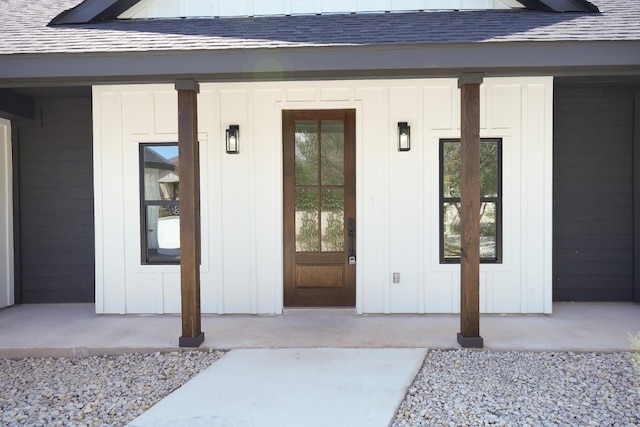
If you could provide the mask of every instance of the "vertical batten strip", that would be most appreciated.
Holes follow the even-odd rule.
[[[14,304],[14,258],[13,215],[12,208],[13,204],[12,191],[13,187],[12,178],[13,178],[12,161],[11,121],[0,118],[0,201],[4,205],[0,214],[0,308]]]
[[[258,314],[258,283],[257,270],[258,266],[257,251],[257,218],[256,189],[256,157],[255,140],[253,137],[256,126],[255,121],[255,103],[254,90],[247,93],[248,98],[247,119],[251,125],[249,131],[250,138],[244,138],[245,146],[249,152],[249,181],[253,184],[249,186],[248,199],[250,218],[249,236],[250,258],[250,309],[252,314]]]
[[[634,270],[633,301],[640,304],[640,92],[636,92],[634,98],[634,114],[633,161],[633,199],[634,233]]]
[[[523,243],[521,245],[518,260],[520,268],[520,313],[528,313],[529,266],[527,260],[529,257],[529,228],[531,225],[527,215],[529,211],[529,185],[524,185],[521,181],[519,201],[520,205],[520,228],[519,237]],[[528,127],[534,124],[529,122],[528,117],[531,112],[530,108],[531,98],[529,91],[529,85],[523,85],[521,89],[521,123],[520,132],[521,144],[520,142],[521,151],[519,157],[519,162],[521,173],[521,179],[524,176],[529,177],[530,173],[529,169],[532,168],[531,162],[527,160],[527,152],[531,146],[531,142],[529,139]]]

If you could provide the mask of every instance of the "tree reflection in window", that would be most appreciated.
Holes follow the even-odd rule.
[[[482,139],[480,146],[480,254],[481,262],[501,262],[501,208],[502,204],[501,183],[501,151],[502,139]],[[440,256],[441,262],[459,262],[461,251],[461,153],[460,139],[440,140]]]
[[[345,232],[344,234],[344,123],[337,121],[295,121],[295,196],[296,252],[339,252],[344,251]]]

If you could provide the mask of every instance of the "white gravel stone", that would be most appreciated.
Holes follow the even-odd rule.
[[[633,369],[631,353],[568,353],[494,352],[467,350],[446,351],[434,350],[428,352],[424,364],[407,393],[395,416],[392,427],[420,426],[640,426],[640,374]],[[180,352],[77,358],[8,360],[0,358],[0,426],[123,426],[221,357],[222,352],[186,351]]]
[[[130,422],[160,400],[221,357],[223,353],[216,351],[185,351],[179,352],[76,358],[30,358],[19,360],[0,359],[0,426],[123,426]]]
[[[640,374],[634,371],[631,353],[580,354],[572,353],[494,352],[467,350],[443,351],[428,351],[423,365],[395,416],[392,427],[415,426],[460,426],[464,425],[519,426],[640,426]]]

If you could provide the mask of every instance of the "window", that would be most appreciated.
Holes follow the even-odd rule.
[[[480,254],[481,263],[500,263],[502,258],[501,245],[502,226],[501,222],[502,206],[502,139],[481,139],[480,150]],[[442,139],[440,144],[440,263],[460,263],[461,243],[460,237],[461,229],[461,206],[460,199],[461,183],[460,164],[461,158],[460,139]]]
[[[162,144],[140,144],[141,239],[142,245],[142,264],[179,264],[180,252],[179,186],[178,147],[176,143],[164,143]]]

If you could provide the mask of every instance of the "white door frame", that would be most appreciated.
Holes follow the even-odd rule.
[[[14,304],[14,259],[13,220],[13,202],[12,193],[13,189],[12,180],[12,159],[11,136],[11,122],[0,118],[0,307],[5,307]]]

